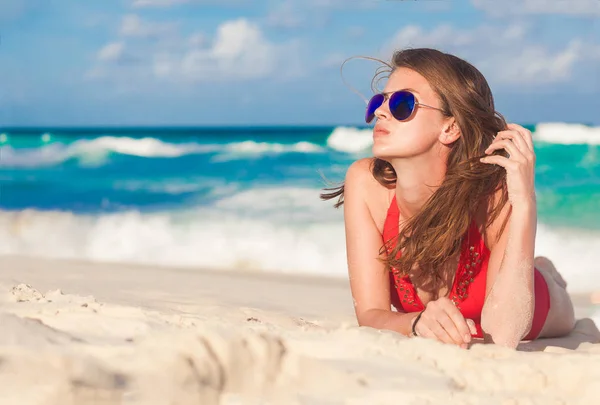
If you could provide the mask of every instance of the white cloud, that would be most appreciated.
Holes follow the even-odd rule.
[[[151,38],[158,38],[173,35],[176,29],[176,25],[171,23],[160,23],[145,21],[141,19],[138,15],[130,14],[123,17],[120,30],[120,34],[126,37]]]
[[[595,17],[600,16],[600,0],[501,0],[470,0],[475,7],[483,10],[490,15],[497,17],[508,15],[531,14],[557,14],[566,15]]]
[[[170,7],[176,5],[188,3],[191,0],[134,0],[132,4],[133,8],[160,7]]]
[[[494,72],[494,75],[499,82],[517,84],[521,83],[530,84],[547,84],[559,82],[565,82],[572,78],[574,68],[577,62],[583,59],[583,46],[581,41],[573,40],[563,49],[553,52],[540,45],[530,45],[524,48],[510,59],[506,59],[504,62],[499,58],[489,58],[482,67],[483,69],[487,66],[489,70]]]
[[[176,71],[175,66],[170,55],[162,53],[158,53],[154,56],[154,60],[152,66],[152,72],[155,77],[162,78],[167,78],[172,75]]]
[[[321,62],[321,66],[325,68],[339,68],[343,62],[347,57],[340,53],[334,53],[325,57]]]
[[[258,79],[268,77],[278,78],[301,75],[302,67],[300,56],[301,43],[294,41],[282,43],[274,43],[267,38],[258,25],[244,18],[223,22],[217,29],[212,38],[198,32],[182,38],[177,31],[173,32],[171,42],[139,42],[141,34],[147,32],[148,23],[136,17],[128,20],[125,29],[121,31],[122,36],[121,40],[112,42],[103,47],[97,54],[97,63],[87,76],[93,78],[114,76],[122,80],[123,75],[130,75],[132,80],[147,79],[181,82],[212,82],[222,80],[228,81]],[[134,63],[122,63],[127,60]]]
[[[243,19],[223,23],[217,30],[216,38],[211,47],[207,49],[191,50],[184,55],[181,61],[181,73],[186,77],[198,80],[210,80],[215,77],[227,77],[243,79],[263,77],[273,72],[276,59],[275,46],[265,39],[259,27]]]
[[[106,45],[98,51],[97,55],[97,59],[102,62],[111,62],[118,61],[123,56],[125,48],[125,44],[122,42],[114,42]]]
[[[523,40],[527,30],[526,26],[518,24],[514,24],[500,27],[487,25],[483,25],[470,30],[464,30],[458,29],[448,24],[444,24],[436,27],[429,32],[418,26],[413,25],[409,25],[400,30],[393,38],[391,42],[393,47],[419,46],[422,47],[442,47],[454,49],[462,49],[477,46],[500,46],[512,44]]]
[[[284,28],[297,28],[303,25],[305,21],[305,17],[301,11],[297,7],[297,3],[292,0],[285,0],[285,1],[276,3],[276,4],[269,12],[266,18],[266,23],[270,26]]]
[[[132,0],[131,6],[134,8],[167,8],[180,5],[189,4],[210,4],[222,6],[224,5],[247,4],[249,3],[249,0]]]
[[[364,36],[366,32],[366,28],[361,26],[352,26],[348,28],[346,32],[348,37],[351,39],[356,39],[360,38]]]
[[[199,47],[203,46],[207,43],[207,39],[203,33],[197,33],[193,34],[188,38],[187,43],[192,47]]]
[[[495,83],[502,84],[525,86],[567,82],[573,77],[575,69],[586,64],[597,63],[598,59],[590,57],[600,49],[600,44],[585,44],[580,40],[575,39],[563,45],[554,43],[551,48],[530,40],[527,26],[514,23],[510,25],[484,25],[471,29],[461,29],[448,25],[439,26],[429,31],[417,26],[411,25],[404,28],[397,33],[389,45],[385,47],[386,59],[396,49],[420,47],[431,47],[455,54],[471,62]]]
[[[378,2],[374,1],[350,0],[299,0],[309,8],[317,8],[340,9],[347,9],[351,8],[356,9],[372,9],[378,7]]]
[[[379,6],[379,1],[347,0],[270,0],[267,13],[263,21],[267,25],[271,27],[290,29],[314,27],[324,28],[330,23],[335,12],[341,11],[375,9]]]

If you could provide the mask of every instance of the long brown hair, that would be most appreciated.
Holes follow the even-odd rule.
[[[441,101],[441,105],[445,115],[454,117],[461,132],[460,138],[451,145],[447,163],[447,171],[443,182],[427,201],[419,212],[409,219],[400,231],[396,241],[386,241],[380,253],[384,253],[387,243],[395,243],[393,250],[384,260],[389,269],[394,268],[401,275],[406,275],[417,265],[419,269],[419,277],[435,284],[442,280],[444,265],[449,259],[460,254],[461,245],[470,225],[478,214],[484,213],[486,227],[496,218],[508,200],[505,170],[499,166],[480,163],[479,158],[485,155],[485,151],[499,131],[506,129],[506,121],[495,109],[492,93],[484,76],[471,64],[455,56],[428,48],[398,50],[393,56],[389,74],[401,67],[410,69],[424,76]],[[389,188],[395,186],[397,176],[391,164],[381,159],[373,158],[370,171],[379,183]],[[321,199],[326,200],[338,197],[336,208],[343,204],[344,184],[337,188],[327,188],[328,193],[321,193]],[[501,190],[501,198],[495,199],[497,190]],[[396,258],[401,250],[402,256]]]

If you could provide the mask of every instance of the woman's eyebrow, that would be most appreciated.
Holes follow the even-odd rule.
[[[410,88],[406,88],[398,90],[397,90],[381,93],[385,95],[391,94],[398,91],[408,91],[412,92],[416,94],[420,94],[417,90]]]

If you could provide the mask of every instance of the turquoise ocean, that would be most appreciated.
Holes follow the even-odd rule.
[[[318,199],[321,188],[340,181],[353,160],[370,155],[371,137],[370,128],[338,127],[136,128],[70,128],[0,129],[0,253],[111,262],[137,263],[246,271],[270,271],[343,277],[347,274],[342,210]],[[600,289],[600,128],[572,124],[542,123],[528,127],[534,132],[537,157],[536,180],[539,216],[536,253],[553,259],[574,292]]]

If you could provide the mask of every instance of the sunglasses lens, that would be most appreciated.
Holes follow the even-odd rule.
[[[365,120],[367,124],[371,123],[375,116],[375,112],[382,104],[384,100],[384,96],[381,94],[375,94],[371,99],[368,104],[365,115]]]
[[[415,99],[413,94],[409,92],[403,91],[399,91],[392,94],[389,101],[389,107],[392,114],[397,120],[402,121],[408,119],[412,114],[414,110],[415,104]]]

